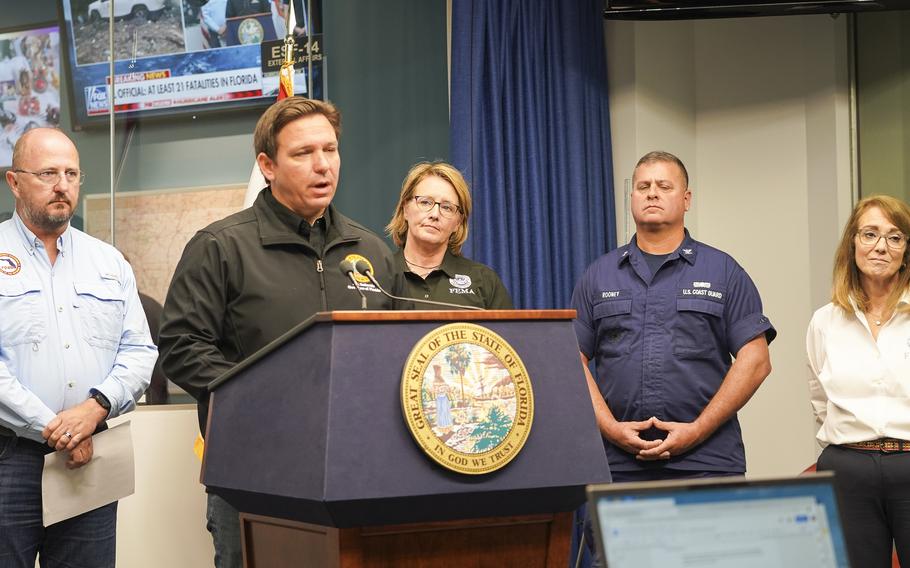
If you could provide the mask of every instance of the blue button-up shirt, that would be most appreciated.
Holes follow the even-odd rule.
[[[728,254],[693,240],[687,230],[681,246],[667,257],[653,276],[635,240],[603,256],[590,265],[576,286],[571,304],[578,311],[575,326],[581,352],[595,363],[595,378],[600,391],[617,421],[641,421],[654,416],[664,421],[693,422],[701,413],[723,382],[735,355],[743,345],[764,332],[769,344],[777,334],[763,312],[760,296],[750,277]],[[695,471],[745,472],[745,454],[738,420],[735,416],[717,429],[709,439],[686,453],[666,461],[644,462],[612,444],[606,444],[610,468],[620,471],[662,468]],[[659,431],[648,431],[641,436],[648,440],[665,436]]]
[[[16,216],[0,225],[0,424],[32,440],[43,441],[41,432],[57,413],[85,401],[94,390],[103,393],[112,404],[110,418],[131,410],[148,385],[157,355],[138,296],[133,272],[120,253],[109,245],[70,227],[57,239],[58,255],[53,266],[41,241]]]

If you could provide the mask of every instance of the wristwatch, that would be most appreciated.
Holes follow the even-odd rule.
[[[109,415],[111,408],[111,404],[108,398],[104,394],[97,390],[93,390],[89,398],[95,400]]]

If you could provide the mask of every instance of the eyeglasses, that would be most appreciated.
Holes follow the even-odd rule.
[[[424,212],[428,212],[432,210],[434,206],[438,205],[440,213],[443,217],[450,218],[454,217],[457,213],[461,213],[462,211],[461,207],[450,202],[446,201],[440,202],[436,201],[432,198],[425,196],[413,196],[418,209]]]
[[[78,170],[69,169],[62,172],[51,169],[44,170],[37,172],[20,169],[14,169],[13,172],[18,173],[27,173],[35,176],[44,184],[51,186],[57,185],[64,176],[69,184],[80,185],[85,181],[86,174]]]
[[[907,237],[901,233],[897,232],[887,234],[883,234],[871,229],[862,229],[857,232],[860,242],[866,246],[873,246],[877,244],[881,238],[884,238],[888,248],[897,250],[903,248],[907,242]]]

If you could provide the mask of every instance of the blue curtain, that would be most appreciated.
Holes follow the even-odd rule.
[[[451,150],[453,164],[463,172],[471,186],[475,205],[465,255],[497,269],[518,308],[567,308],[575,282],[592,259],[616,246],[610,138],[601,0],[453,0],[452,11]]]

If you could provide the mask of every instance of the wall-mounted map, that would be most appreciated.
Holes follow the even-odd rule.
[[[199,229],[242,209],[246,185],[129,192],[116,195],[115,210],[115,244],[131,261],[139,289],[163,304],[174,270],[186,244]],[[84,196],[85,232],[111,243],[110,216],[110,196],[105,193]]]

